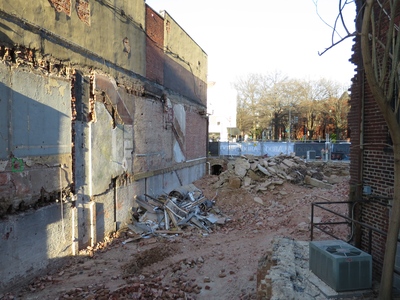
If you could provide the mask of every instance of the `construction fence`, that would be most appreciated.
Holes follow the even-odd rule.
[[[293,153],[297,156],[307,159],[341,160],[348,160],[349,158],[350,148],[351,144],[347,142],[332,143],[328,142],[257,142],[209,142],[209,156],[239,156],[243,155],[266,156],[274,156],[282,154],[289,155]]]

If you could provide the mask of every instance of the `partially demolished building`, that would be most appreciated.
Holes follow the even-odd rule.
[[[352,61],[356,66],[356,74],[353,79],[351,90],[351,109],[348,116],[348,121],[351,132],[350,169],[351,176],[350,183],[350,199],[358,201],[354,214],[355,220],[364,222],[364,226],[357,226],[354,235],[354,241],[356,246],[372,255],[373,259],[373,274],[375,278],[381,277],[386,247],[386,237],[389,225],[389,217],[392,212],[392,204],[394,200],[394,188],[395,166],[393,142],[387,124],[370,88],[363,65],[361,35],[357,35],[354,41]],[[400,242],[397,247],[394,281],[394,285],[398,290],[400,287]],[[376,15],[381,14],[382,21],[388,18],[383,24],[388,25],[389,14],[378,1],[373,7]],[[363,16],[366,1],[362,0],[355,1],[358,16]],[[357,17],[356,22],[356,30],[361,33],[363,17]],[[383,42],[388,29],[384,26],[381,30]],[[400,15],[399,6],[395,12],[397,22]],[[400,120],[398,111],[396,117]],[[379,27],[380,22],[374,26]],[[382,48],[376,48],[382,52]],[[380,17],[376,22],[381,21]]]
[[[10,1],[0,0],[0,254],[0,291],[35,274],[88,246],[92,245],[131,220],[136,195],[157,195],[171,191],[176,187],[191,183],[205,174],[207,138],[206,95],[207,55],[167,12],[157,13],[142,0],[43,0],[28,2],[20,0]]]

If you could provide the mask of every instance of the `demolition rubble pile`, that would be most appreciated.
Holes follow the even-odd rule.
[[[298,184],[329,189],[335,184],[341,181],[341,177],[349,175],[348,167],[348,163],[340,162],[306,161],[296,156],[280,155],[278,156],[268,157],[243,156],[228,162],[226,171],[222,172],[214,186],[216,189],[225,188],[230,188],[235,189],[240,188],[244,188],[256,193],[267,193],[269,192],[276,193],[277,188],[287,182],[294,184]]]
[[[133,223],[127,226],[133,236],[124,242],[126,243],[150,236],[174,234],[182,233],[181,229],[188,227],[195,227],[207,233],[211,231],[214,226],[225,224],[229,220],[215,205],[214,199],[210,200],[203,195],[202,191],[192,184],[173,189],[168,195],[161,195],[158,199],[147,194],[143,196],[136,196],[136,200],[137,207],[133,209],[132,213],[133,217]]]
[[[279,194],[286,193],[278,188],[286,182],[320,188],[331,189],[333,185],[342,181],[342,176],[349,176],[348,163],[340,162],[306,161],[293,155],[278,155],[280,156],[268,157],[242,156],[233,160],[228,160],[226,171],[222,172],[213,186],[216,190],[223,189],[236,189],[243,188],[255,194]],[[192,184],[177,188],[166,195],[156,198],[146,194],[142,196],[136,196],[137,207],[133,209],[133,224],[128,225],[129,232],[131,237],[126,242],[134,241],[149,236],[176,234],[183,233],[182,229],[189,227],[194,227],[206,233],[212,232],[215,226],[225,224],[230,219],[223,214],[215,204],[214,198],[210,200],[205,197],[202,191]],[[253,200],[257,201],[257,197]]]
[[[307,262],[303,253],[292,238],[304,240],[309,237],[309,205],[317,194],[344,201],[347,188],[343,176],[349,176],[349,165],[345,162],[305,161],[295,156],[280,155],[273,157],[242,156],[235,159],[210,161],[210,165],[221,165],[224,172],[216,176],[207,176],[194,184],[183,186],[156,198],[147,194],[136,196],[136,207],[132,211],[132,223],[122,228],[95,246],[82,250],[68,265],[35,280],[23,291],[18,299],[174,299],[228,299],[229,295],[237,294],[229,299],[255,299],[255,286],[253,264],[257,264],[257,257],[267,249],[270,236],[277,236],[279,244],[274,243],[274,251],[265,253],[265,265],[269,263],[268,257],[279,264],[267,276],[256,274],[261,292],[282,287],[288,294],[279,293],[283,299],[295,298],[308,299],[308,295],[319,296],[310,292],[305,276],[301,268]],[[301,187],[287,187],[287,182],[308,187],[316,186],[328,189],[338,182],[334,190],[307,189],[304,193]],[[337,236],[347,236],[348,227],[331,231]],[[321,212],[317,215],[323,221],[334,222],[330,215]],[[207,295],[218,295],[219,290],[226,291],[226,297]],[[0,299],[16,299],[11,294],[4,297],[0,294]],[[335,203],[332,209],[348,209]],[[255,205],[253,199],[257,202],[264,201],[264,205]],[[298,276],[292,277],[293,270],[298,272]],[[291,198],[290,192],[300,192]],[[281,235],[290,237],[281,241]],[[192,234],[191,229],[202,234]],[[174,238],[178,234],[184,238]],[[269,277],[276,281],[268,282]]]

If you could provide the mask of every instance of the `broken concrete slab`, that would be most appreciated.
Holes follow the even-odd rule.
[[[348,164],[328,163],[319,161],[308,162],[298,157],[281,154],[277,156],[267,158],[263,157],[242,157],[231,160],[227,163],[230,167],[219,175],[219,180],[213,185],[216,189],[226,187],[237,189],[242,187],[248,190],[259,191],[265,193],[268,186],[273,185],[267,189],[271,191],[282,186],[285,182],[289,182],[293,184],[307,184],[311,186],[320,187],[327,189],[331,188],[331,184],[339,183],[344,179],[338,174],[348,174]],[[306,175],[313,179],[308,178],[305,182]],[[250,184],[247,177],[251,178]],[[269,183],[263,185],[263,181]],[[256,169],[253,168],[256,164]]]
[[[267,167],[268,172],[270,172],[272,174],[276,174],[277,172],[278,171],[274,168],[270,166]]]
[[[290,168],[293,167],[297,166],[297,162],[296,164],[291,158],[291,160],[287,159],[285,159],[282,161],[282,165],[283,164]]]
[[[260,176],[253,170],[248,170],[247,175],[248,176],[253,180],[255,181],[259,181],[261,180],[261,176]]]
[[[258,170],[259,170],[265,175],[270,177],[271,176],[273,175],[265,168],[259,164],[257,166]]]
[[[282,179],[286,180],[286,176],[283,174],[280,173],[276,175]]]
[[[241,186],[241,179],[238,177],[233,177],[229,178],[229,186],[234,189],[239,189]]]
[[[250,170],[256,170],[258,163],[259,165],[258,161],[254,161],[250,163]]]
[[[282,180],[275,180],[271,182],[271,184],[276,185],[283,185],[284,183],[284,181]]]
[[[341,182],[342,180],[342,178],[336,175],[331,175],[331,176],[327,178],[327,182],[331,184],[336,184]]]
[[[246,176],[243,181],[244,181],[244,186],[246,187],[250,186],[252,179],[251,178]]]
[[[317,187],[327,189],[332,189],[333,186],[331,184],[327,183],[325,183],[317,179],[313,178],[309,176],[306,176],[304,182],[307,184]]]
[[[150,233],[152,231],[151,227],[144,223],[136,222],[133,224],[128,224],[128,228],[137,234],[140,235],[147,233]]]
[[[250,169],[250,162],[249,164],[248,160],[242,159],[236,159],[234,167],[235,174],[241,178],[242,178],[247,174],[247,170]]]
[[[264,205],[264,204],[263,200],[259,197],[254,197],[254,201],[262,205]]]

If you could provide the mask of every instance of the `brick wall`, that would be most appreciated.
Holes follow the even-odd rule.
[[[364,162],[363,169],[364,181],[364,185],[371,186],[373,195],[385,197],[391,197],[393,193],[394,178],[393,155],[392,153],[385,153],[384,151],[374,150],[368,150],[370,149],[364,151]]]
[[[394,173],[393,162],[393,154],[389,145],[390,140],[386,123],[368,87],[363,69],[363,64],[360,46],[360,37],[356,36],[353,48],[354,53],[351,60],[356,66],[357,73],[353,80],[350,103],[351,107],[348,117],[348,121],[351,132],[351,138],[352,146],[350,156],[351,160],[350,169],[350,182],[354,192],[354,200],[363,200],[366,201],[357,206],[357,219],[384,232],[387,231],[390,208],[390,198],[393,194]],[[377,279],[381,274],[386,238],[378,233],[371,232],[364,227],[361,231],[360,248],[365,251],[371,250],[373,258],[373,274]],[[371,187],[371,195],[362,194],[365,186]],[[356,1],[358,12],[362,6],[362,1]],[[360,29],[359,22],[356,26]],[[369,238],[371,235],[371,244]]]
[[[381,275],[381,271],[383,263],[383,260],[385,249],[386,238],[380,234],[372,231],[370,234],[369,229],[363,228],[362,233],[361,245],[360,248],[365,251],[370,253],[373,258],[373,276],[375,279],[379,279]],[[384,202],[379,201],[375,201],[370,203],[362,205],[362,210],[361,221],[362,221],[376,228],[385,232],[387,231],[388,218],[389,210],[386,206]],[[369,239],[371,233],[371,245]]]
[[[201,75],[207,73],[207,56],[189,36],[184,41],[186,34],[182,28],[176,23],[175,32],[179,39],[164,36],[165,32],[165,26],[167,26],[167,30],[171,31],[171,25],[165,25],[165,15],[159,15],[150,7],[146,5],[146,77],[151,80],[168,88],[190,99],[198,104],[206,106],[207,102],[207,83]],[[186,44],[184,49],[178,49],[181,44]],[[170,47],[175,48],[179,50],[171,50]],[[165,41],[171,43],[166,45]],[[190,57],[194,60],[190,62]]]
[[[352,81],[353,83],[351,89],[351,97],[349,103],[351,107],[348,116],[348,124],[350,131],[350,135],[352,146],[350,150],[350,174],[351,176],[350,183],[355,189],[355,197],[360,197],[361,193],[361,183],[360,185],[361,178],[360,174],[361,168],[361,150],[360,145],[361,117],[362,103],[361,99],[363,94],[363,88],[364,74],[358,72],[354,77]],[[354,52],[351,60],[353,64],[358,65],[362,63],[361,58],[361,51],[359,43],[359,36],[354,39],[355,43],[353,49]]]
[[[361,221],[362,221],[384,232],[387,232],[390,210],[388,198],[390,198],[393,192],[394,169],[393,168],[393,157],[392,153],[386,153],[382,144],[378,150],[379,145],[372,143],[364,149],[363,170],[363,185],[371,187],[372,197],[364,195],[364,199],[371,199],[371,202],[362,205]],[[371,247],[371,254],[374,260],[373,267],[373,273],[376,278],[381,277],[381,271],[385,249],[386,238],[378,233],[372,233],[371,246],[369,244],[369,231],[365,228],[362,235],[362,249],[367,250]],[[371,138],[377,134],[372,130],[370,134],[366,133],[366,140]]]
[[[163,48],[164,40],[164,19],[159,15],[150,7],[146,5],[146,20],[145,18],[146,26],[146,77],[151,80],[163,86],[164,80],[163,76],[164,60]]]

